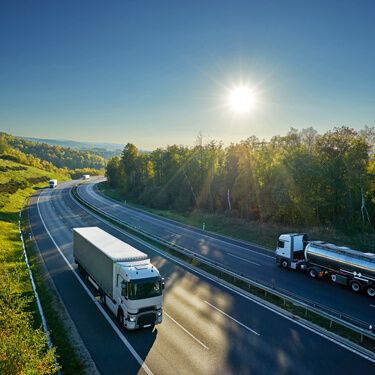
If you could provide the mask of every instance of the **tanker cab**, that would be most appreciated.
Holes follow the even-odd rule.
[[[304,250],[307,242],[307,238],[306,234],[291,233],[293,234],[284,234],[280,235],[275,252],[276,258],[276,263],[280,265],[284,268],[288,268],[289,267],[293,269],[303,268],[304,260]]]

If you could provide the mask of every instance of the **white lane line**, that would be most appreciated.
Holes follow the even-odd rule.
[[[154,375],[150,369],[143,360],[138,354],[133,347],[125,337],[103,308],[91,293],[74,269],[57,244],[49,231],[42,217],[39,207],[40,194],[37,200],[37,209],[42,223],[45,229],[52,241],[58,251],[63,259],[75,276],[89,296],[116,333],[137,361],[141,366],[144,371],[149,375]]]
[[[198,339],[186,329],[179,323],[177,321],[164,311],[163,313],[177,325],[186,333],[190,336],[203,347],[207,350],[210,349]]]
[[[261,265],[257,263],[246,259],[241,257],[228,252],[226,254],[230,256],[241,260],[255,265],[259,266]]]
[[[258,336],[260,336],[261,335],[257,332],[253,330],[244,324],[240,322],[231,316],[227,314],[223,311],[218,308],[207,301],[203,301],[207,304],[219,312],[227,317],[241,326],[247,330]]]
[[[108,226],[113,228],[118,232],[134,240],[157,253],[163,257],[175,263],[179,264],[182,268],[190,270],[193,274],[197,274],[210,281],[214,284],[220,285],[222,288],[240,296],[289,321],[343,348],[375,364],[375,359],[363,353],[348,345],[329,336],[322,331],[320,331],[301,322],[297,321],[272,307],[230,286],[221,282],[217,279],[208,275],[180,260],[171,256],[164,252],[154,247],[148,243],[122,230],[91,211],[84,206],[75,199],[70,190],[69,194],[71,199],[79,206],[90,215],[94,217]]]
[[[375,308],[375,305],[370,304],[371,307]]]

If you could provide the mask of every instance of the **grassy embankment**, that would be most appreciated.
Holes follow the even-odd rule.
[[[66,373],[77,373],[81,368],[78,358],[71,346],[68,336],[58,318],[58,304],[51,305],[51,299],[56,299],[55,292],[44,285],[45,272],[35,251],[32,247],[30,239],[26,241],[29,259],[37,285],[39,295],[46,317],[51,336],[55,349],[49,351],[46,344],[46,339],[41,327],[41,322],[23,254],[18,228],[18,218],[19,212],[24,202],[36,189],[46,186],[49,178],[56,178],[60,181],[68,179],[68,175],[60,175],[10,161],[0,159],[0,309],[0,373],[48,374],[57,372],[53,355],[55,350],[59,361]],[[24,231],[28,234],[26,212],[24,212],[22,225]]]
[[[205,229],[212,232],[228,236],[263,246],[271,250],[274,249],[278,236],[282,233],[300,232],[307,233],[310,239],[323,240],[343,245],[351,246],[360,250],[375,252],[375,233],[361,233],[354,235],[347,235],[337,230],[331,228],[313,227],[293,227],[267,223],[251,222],[233,217],[223,215],[206,213],[196,210],[184,214],[170,210],[163,210],[155,209],[128,201],[123,195],[114,189],[112,189],[105,183],[99,183],[99,190],[104,194],[112,198],[121,202],[125,202],[129,205],[161,216],[170,219],[195,227],[201,228],[205,222]]]

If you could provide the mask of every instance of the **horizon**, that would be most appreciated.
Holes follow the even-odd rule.
[[[375,56],[374,40],[375,28],[372,18],[375,5],[369,1],[361,3],[360,7],[351,1],[315,2],[304,4],[290,0],[282,6],[277,2],[260,3],[237,0],[229,4],[224,1],[208,1],[201,4],[164,1],[159,3],[119,2],[104,5],[92,1],[89,7],[69,1],[62,3],[39,2],[33,5],[21,2],[5,4],[0,15],[0,32],[4,55],[0,62],[0,127],[5,132],[26,137],[83,142],[122,144],[133,143],[140,149],[149,150],[173,144],[193,145],[200,132],[204,139],[222,141],[225,145],[238,142],[253,135],[266,140],[273,136],[286,134],[291,128],[302,129],[313,127],[321,134],[336,127],[347,126],[358,130],[375,125],[375,72],[372,66]],[[256,95],[251,110],[233,105],[243,113],[235,113],[227,105],[228,96],[238,87],[250,88]]]

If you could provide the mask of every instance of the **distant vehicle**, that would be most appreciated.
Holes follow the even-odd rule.
[[[57,181],[56,179],[53,179],[49,180],[49,187],[51,188],[55,188],[57,185]]]
[[[82,177],[83,180],[89,180],[90,179],[90,175],[88,174],[84,174]]]
[[[298,270],[306,270],[309,276],[313,278],[321,278],[325,276],[329,276],[333,282],[343,285],[350,286],[354,292],[366,291],[367,295],[371,297],[375,297],[375,253],[365,253],[345,247],[321,241],[307,241],[307,235],[295,233],[293,234],[283,234],[279,237],[276,252],[276,263],[285,268],[290,268]]]
[[[119,325],[130,330],[145,327],[151,327],[162,322],[162,309],[164,282],[157,268],[151,264],[148,255],[123,242],[97,227],[73,228],[73,254],[79,270],[94,286],[98,290],[101,302],[105,304],[117,318]]]

